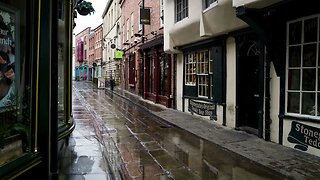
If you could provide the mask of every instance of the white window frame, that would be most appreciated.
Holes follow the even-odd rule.
[[[209,3],[211,4],[207,6],[207,4],[206,6],[207,2],[205,2],[209,0],[204,0],[202,1],[203,3],[203,12],[205,12],[217,6],[218,2],[218,0],[213,0],[213,2]]]
[[[122,33],[122,43],[125,43],[126,41],[126,35],[125,26],[126,28],[125,24],[123,24]]]
[[[189,4],[188,0],[175,0],[175,22],[179,22],[183,20],[184,19],[186,19],[189,15]],[[178,13],[178,1],[181,1],[181,9]],[[181,19],[178,19],[178,14],[180,14],[181,12]]]
[[[185,67],[184,65],[185,71],[184,75],[185,79],[184,84],[186,86],[196,86],[197,88],[197,96],[200,97],[207,98],[212,97],[212,93],[211,92],[213,87],[212,76],[213,72],[211,71],[212,67],[211,68],[211,63],[213,63],[213,59],[211,59],[211,53],[212,53],[210,49],[202,49],[204,50],[200,50],[189,52],[185,54],[184,55]],[[202,89],[205,88],[205,92],[206,93],[202,94]],[[191,78],[196,78],[189,81],[191,75]],[[203,59],[203,61],[201,61],[201,56]]]
[[[188,76],[196,76],[197,74],[197,62],[195,61],[193,55],[194,57],[194,52],[191,52],[184,55],[185,63],[185,80],[184,84],[187,86],[196,86],[196,78],[194,81],[190,81],[188,80]],[[189,63],[189,58],[190,58],[194,59],[190,62]],[[187,69],[191,68],[191,70],[190,71]]]
[[[138,5],[139,7],[138,11],[139,13],[139,20],[138,18],[139,24],[139,31],[141,31],[143,26],[140,22],[141,17],[140,12],[141,7],[142,8],[141,0]]]
[[[309,118],[320,120],[320,109],[318,103],[318,97],[320,94],[320,90],[318,90],[318,86],[320,86],[319,80],[318,79],[320,71],[319,55],[320,41],[319,32],[320,34],[320,14],[316,14],[318,15],[314,15],[301,18],[292,21],[288,21],[287,23],[286,34],[286,73],[285,96],[285,114],[291,116]],[[304,40],[304,21],[311,19],[316,17],[318,18],[317,27],[318,32],[317,33],[317,38],[316,42],[309,42],[305,43]],[[303,67],[303,46],[309,44],[316,44],[316,63],[315,67]],[[312,68],[316,70],[315,90],[314,91],[310,91],[302,90],[303,80],[303,75],[302,70],[305,69],[312,69]],[[302,93],[314,93],[315,95],[315,103],[314,103],[316,108],[314,111],[315,115],[312,115],[302,114]],[[301,22],[302,23],[301,28],[301,43],[292,45],[289,44],[289,30],[290,24],[295,23],[297,22]],[[288,87],[288,79],[289,69],[295,69],[300,70],[300,89],[298,90],[289,90]],[[301,54],[300,58],[301,62],[300,63],[300,67],[289,67],[289,47],[297,47],[300,46],[301,48]],[[292,92],[295,93],[299,93],[299,113],[288,112],[288,93]]]
[[[126,41],[128,41],[130,36],[129,34],[130,32],[130,24],[129,17],[126,22]]]
[[[134,33],[134,14],[132,11],[131,15],[130,19],[131,17],[131,37],[133,37]]]
[[[160,0],[160,27],[163,27],[164,25],[164,0]]]

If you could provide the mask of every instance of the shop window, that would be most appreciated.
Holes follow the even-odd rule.
[[[213,86],[212,82],[213,66],[213,60],[210,55],[210,51],[208,50],[205,50],[201,51],[191,52],[185,55],[186,62],[185,63],[185,85],[190,86],[197,86],[198,92],[198,97],[212,97],[212,90]]]
[[[148,72],[149,76],[148,89],[149,91],[147,92],[154,93],[154,73],[155,67],[154,62],[154,58],[149,51],[148,56],[149,61]]]
[[[185,85],[196,85],[196,63],[197,57],[196,59],[197,54],[195,53],[185,54],[186,63],[185,61]]]
[[[287,114],[293,115],[313,117],[320,117],[320,78],[319,47],[320,49],[319,40],[319,15],[316,15],[289,22],[287,28],[287,65],[286,72],[287,76],[286,85],[286,110]]]
[[[129,84],[134,85],[135,83],[135,54],[133,54],[129,56]]]
[[[101,65],[98,65],[98,78],[101,78],[102,76],[102,72]]]
[[[32,122],[31,109],[32,105],[31,94],[33,90],[31,84],[32,63],[33,59],[31,56],[32,50],[30,49],[34,35],[33,32],[27,35],[26,36],[26,31],[30,29],[32,24],[31,19],[27,19],[27,1],[9,0],[11,1],[0,1],[0,166],[8,163],[32,151],[30,144],[31,144],[31,126]]]
[[[188,17],[188,0],[176,0],[175,3],[175,8],[176,22],[178,22],[187,17]]]
[[[64,40],[67,38],[65,31],[66,33],[67,26],[66,21],[67,23],[67,14],[62,12],[65,12],[66,6],[66,2],[63,0],[58,0],[58,15],[59,13],[58,20],[58,72],[58,126],[60,127],[66,124],[67,123],[66,112],[67,108],[66,103],[66,98],[67,94],[66,83],[67,83],[65,77],[67,76],[66,72],[67,58],[67,46],[68,48],[67,41]],[[85,78],[87,77],[82,77]]]
[[[164,52],[162,52],[159,57],[160,65],[160,90],[159,94],[164,96],[167,95],[167,84],[168,72],[169,64],[168,66],[168,61]]]

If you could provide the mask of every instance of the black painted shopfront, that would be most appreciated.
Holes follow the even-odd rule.
[[[226,68],[225,55],[225,37],[220,37],[215,39],[211,39],[188,45],[179,48],[183,51],[184,70],[183,83],[183,110],[187,110],[193,113],[203,116],[210,116],[210,120],[217,120],[217,112],[216,105],[222,105],[225,113],[225,92],[226,94],[225,85]],[[188,103],[188,109],[185,109],[187,101]],[[225,123],[225,114],[223,117],[223,123]]]
[[[249,8],[242,6],[236,9],[237,16],[248,24],[255,34],[258,35],[257,42],[262,42],[267,50],[264,56],[264,61],[267,66],[271,61],[274,66],[277,76],[280,80],[279,91],[280,89],[278,123],[279,143],[282,144],[287,140],[286,144],[291,143],[292,138],[288,130],[291,127],[284,127],[290,124],[292,125],[303,122],[314,128],[319,127],[320,123],[319,118],[319,101],[319,72],[319,46],[320,30],[319,26],[320,22],[320,10],[315,1],[305,2],[290,0],[286,0],[265,8]],[[265,98],[265,133],[267,140],[270,132],[270,119],[268,119],[270,106],[269,101],[270,95]],[[265,91],[266,95],[270,94],[269,85],[268,72],[265,72],[265,80],[266,86]]]
[[[67,138],[74,128],[71,112],[72,39],[73,19],[73,0],[39,1],[0,0],[0,89],[1,93],[0,106],[0,179],[12,179],[16,178],[25,179],[49,179],[55,177],[58,172],[58,158],[59,150],[65,143]]]

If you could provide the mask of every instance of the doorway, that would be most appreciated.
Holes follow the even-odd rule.
[[[260,42],[254,39],[248,38],[244,38],[241,42],[237,43],[237,108],[237,128],[257,135],[262,138],[263,114],[263,108],[264,86],[264,65],[263,52],[263,47]]]

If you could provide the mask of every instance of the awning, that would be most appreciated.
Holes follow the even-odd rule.
[[[150,48],[156,46],[165,44],[164,43],[163,35],[160,36],[154,39],[144,43],[140,45],[140,47],[142,50]]]

